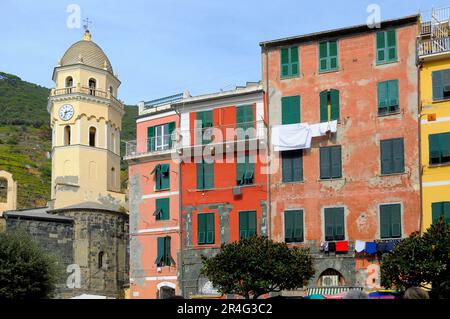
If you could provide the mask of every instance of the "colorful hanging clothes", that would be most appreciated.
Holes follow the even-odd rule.
[[[381,242],[377,244],[377,252],[384,253],[386,249],[387,245],[387,243],[385,242]]]
[[[328,252],[329,247],[328,246],[328,242],[321,242],[320,247],[320,251],[324,252]]]
[[[339,241],[341,242],[336,242],[336,252],[348,252],[348,241]]]
[[[366,243],[363,241],[356,240],[355,245],[355,251],[359,253],[364,252],[366,247]]]
[[[328,245],[329,252],[336,252],[336,243],[334,242],[329,242]]]
[[[365,249],[367,254],[373,255],[374,254],[377,252],[377,243],[373,242],[366,242],[366,249]]]

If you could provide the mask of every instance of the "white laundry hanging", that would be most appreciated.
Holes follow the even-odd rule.
[[[276,125],[272,127],[272,142],[275,151],[284,151],[302,149],[306,149],[311,147],[311,131],[308,123],[295,123],[297,124],[280,125]]]

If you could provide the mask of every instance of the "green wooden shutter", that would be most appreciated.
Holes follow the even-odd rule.
[[[344,240],[345,238],[345,222],[344,209],[343,207],[339,207],[334,209],[334,226],[335,224],[334,231],[334,240]]]
[[[441,159],[441,163],[446,163],[450,162],[450,132],[448,133],[441,133],[440,136],[440,141]]]
[[[285,48],[283,48],[280,50],[281,68],[281,77],[284,77],[289,76],[289,49]]]
[[[155,144],[156,146],[155,139],[155,126],[151,126],[147,128],[147,152],[150,152],[155,150]]]
[[[334,178],[341,178],[342,176],[342,168],[341,151],[341,147],[339,146],[334,146],[330,148],[331,154],[331,177]]]
[[[238,138],[240,139],[244,139],[244,137],[248,136],[249,138],[253,138],[253,133],[252,131],[246,132],[247,129],[255,127],[254,126],[254,114],[253,105],[244,105],[236,108],[236,121],[237,125],[235,126],[238,128],[242,128],[244,131],[241,135],[238,131]]]
[[[439,134],[430,134],[429,137],[429,164],[436,164],[440,163],[441,154],[440,143],[440,139]]]
[[[203,164],[204,163],[197,163],[196,166],[197,184],[197,189],[201,190],[205,189],[204,177]]]
[[[160,175],[160,188],[158,189],[169,189],[170,187],[170,165],[168,164],[161,164]]]
[[[207,214],[198,214],[198,226],[197,224],[198,230],[198,244],[205,244],[206,242],[207,223]]]
[[[294,241],[297,242],[303,242],[303,211],[301,210],[297,210],[299,211],[294,211],[294,215],[293,213],[294,219],[294,229],[293,233]]]
[[[384,114],[388,112],[388,82],[386,81],[384,82],[379,82],[378,85],[378,113],[380,114]]]
[[[381,205],[380,208],[380,238],[391,238],[391,209],[390,205]]]
[[[214,163],[205,163],[203,164],[204,170],[204,181],[205,189],[213,189],[214,187]]]
[[[292,211],[285,211],[284,215],[285,219],[285,242],[293,242],[294,240],[294,226],[295,228],[294,221],[294,212]]]
[[[254,178],[254,163],[251,163],[250,160],[250,156],[251,155],[247,154],[245,156],[245,165],[244,178],[244,182],[246,185],[250,185],[253,184]]]
[[[291,103],[290,97],[282,97],[282,123],[283,125],[288,124],[290,124],[290,101]]]
[[[441,71],[433,71],[432,74],[432,80],[433,100],[442,100],[444,96],[443,95],[444,84],[443,83],[443,72]]]
[[[169,236],[167,236],[163,239],[165,239],[164,244],[165,242],[164,257],[164,265],[167,266],[171,266],[171,259],[172,261],[171,253],[171,237]]]
[[[292,96],[288,97],[283,97],[282,100],[282,124],[284,125],[289,124],[300,123],[301,119],[301,107],[300,96]]]
[[[340,116],[340,102],[339,91],[337,90],[331,89],[330,92],[330,99],[331,109],[330,116],[330,120],[339,120]]]
[[[321,92],[320,93],[320,122],[328,122],[329,118],[328,113],[328,91],[323,91]]]
[[[324,147],[320,148],[320,178],[323,179],[327,179],[331,178],[331,151],[329,147]]]
[[[396,32],[395,30],[390,30],[386,32],[386,36],[387,40],[386,46],[387,50],[386,49],[387,59],[389,61],[393,61],[397,59],[397,55]]]
[[[320,43],[319,44],[319,71],[324,71],[328,70],[329,67],[328,62],[328,43],[326,42],[322,42]]]
[[[303,151],[301,150],[294,150],[296,151],[291,151],[292,153],[292,180],[295,181],[302,181],[303,179]]]
[[[206,243],[211,244],[213,244],[215,241],[215,223],[214,218],[215,220],[215,214],[213,213],[204,214],[206,215]]]
[[[385,32],[383,31],[379,32],[377,32],[377,41],[376,39],[377,47],[377,63],[384,62],[386,59],[385,50],[386,48]]]
[[[291,48],[290,49],[290,67],[291,67],[290,71],[290,75],[293,76],[297,76],[299,73],[299,60],[298,47],[293,47]]]
[[[291,115],[293,123],[300,123],[301,121],[301,97],[299,96],[292,96],[291,99],[291,103],[292,113]]]
[[[206,144],[211,142],[212,141],[211,134],[212,133],[210,129],[209,128],[213,127],[213,112],[212,110],[210,111],[204,111],[203,114],[203,132],[204,130],[203,144]]]
[[[398,80],[390,80],[392,81],[387,81],[388,89],[388,94],[389,100],[388,102],[389,106],[389,110],[390,112],[394,112],[398,111],[399,107],[399,103],[398,84]]]
[[[327,208],[324,210],[325,220],[325,239],[326,241],[330,241],[334,240],[334,213],[332,208]]]
[[[384,174],[391,174],[393,171],[393,156],[392,151],[393,153],[392,146],[392,140],[385,140],[380,142],[381,154],[381,173]]]
[[[401,237],[401,205],[399,204],[394,204],[392,205],[391,206],[391,235],[394,239],[395,238]]]
[[[282,161],[282,179],[284,183],[292,182],[293,180],[293,163],[292,159],[289,155],[289,151],[283,151],[282,153],[281,151]]]
[[[256,236],[257,232],[256,228],[257,220],[256,215],[256,211],[249,211],[248,213],[247,211],[248,225],[248,234],[247,232],[248,237],[251,237]]]
[[[239,212],[239,238],[242,239],[248,238],[248,217],[246,213],[247,212]]]
[[[157,257],[155,263],[158,266],[162,266],[162,264],[164,257],[165,242],[165,238],[163,237],[158,237],[157,240]]]
[[[237,155],[236,160],[237,158],[236,169],[236,181],[237,185],[243,185],[244,183],[244,177],[246,165],[245,158],[245,156],[241,155]]]
[[[445,220],[446,224],[450,224],[450,202],[443,202],[443,213]]]
[[[161,210],[160,218],[156,218],[159,220],[169,220],[170,218],[170,202],[169,198],[158,198],[160,199],[156,199],[156,210]]]
[[[169,147],[171,150],[173,143],[173,139],[172,135],[174,130],[175,130],[176,123],[174,122],[170,122],[168,123],[169,143]]]
[[[432,223],[435,224],[436,224],[442,214],[443,210],[443,202],[439,202],[435,203],[432,203]]]
[[[392,144],[393,162],[392,173],[400,173],[404,172],[404,140],[402,139],[394,139],[393,141],[392,139]]]
[[[336,40],[334,41],[330,41],[328,42],[329,50],[329,69],[332,70],[336,70],[338,67],[338,55],[337,42]]]

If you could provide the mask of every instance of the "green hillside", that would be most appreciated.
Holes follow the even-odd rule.
[[[18,208],[26,208],[45,205],[50,196],[51,178],[51,162],[50,158],[51,144],[51,130],[49,126],[49,116],[47,112],[47,100],[49,93],[49,89],[23,80],[16,76],[0,72],[0,170],[6,170],[13,174],[14,179],[18,181]],[[135,118],[137,114],[137,107],[131,106],[126,106],[126,114],[123,120],[123,131],[122,135],[124,140],[133,139],[135,135]],[[121,175],[126,179],[126,171]]]

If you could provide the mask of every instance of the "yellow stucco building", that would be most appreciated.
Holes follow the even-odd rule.
[[[51,125],[53,133],[52,158],[52,188],[51,193],[53,204],[55,209],[76,205],[85,202],[95,202],[114,209],[125,208],[125,195],[120,192],[120,137],[122,118],[124,114],[124,107],[122,102],[116,98],[120,82],[114,73],[110,61],[100,47],[92,41],[90,33],[86,30],[83,40],[76,42],[67,50],[54,70],[53,79],[55,86],[49,98],[48,109],[51,119]]]
[[[422,190],[422,232],[426,230],[440,215],[444,215],[448,223],[450,219],[450,29],[449,25],[450,7],[437,10],[435,8],[429,15],[422,15],[422,20],[420,24],[420,36],[418,40],[418,58],[420,78],[421,136]]]

